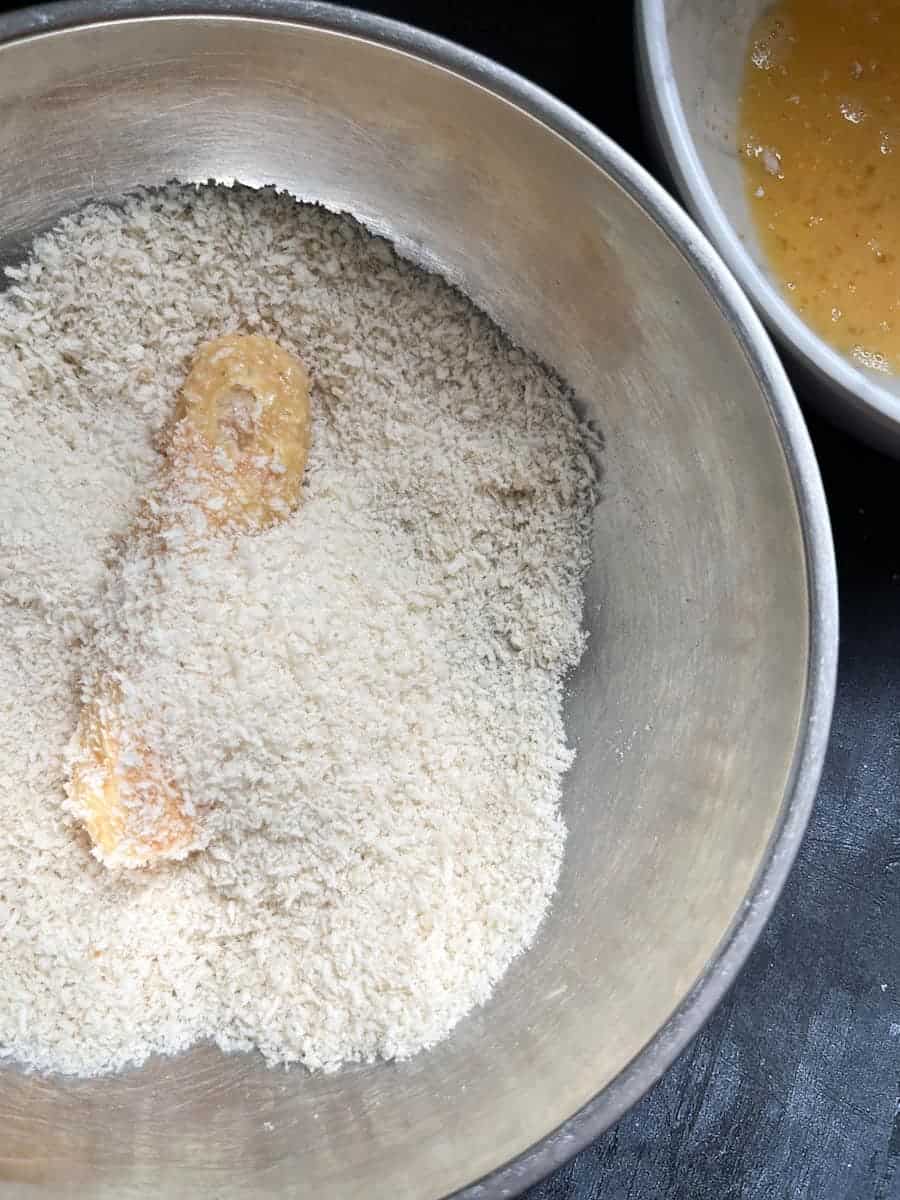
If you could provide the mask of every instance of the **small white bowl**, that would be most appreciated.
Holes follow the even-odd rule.
[[[648,122],[684,202],[709,236],[757,308],[798,375],[802,395],[822,410],[830,419],[878,449],[900,458],[900,380],[865,370],[821,339],[784,299],[758,245],[744,192],[737,136],[737,110],[745,50],[753,25],[771,0],[638,0],[636,11],[638,53]]]

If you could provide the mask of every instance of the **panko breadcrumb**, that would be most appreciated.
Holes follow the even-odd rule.
[[[409,1056],[447,1036],[534,938],[556,885],[565,838],[558,800],[570,758],[562,721],[563,679],[583,651],[580,615],[596,486],[591,444],[565,387],[445,282],[411,265],[352,220],[265,190],[170,187],[109,207],[91,206],[37,240],[0,302],[0,704],[0,1047],[28,1067],[92,1076],[211,1039],[225,1050],[259,1049],[268,1061],[332,1069],[347,1061]],[[301,507],[285,521],[236,543],[214,538],[199,554],[147,557],[127,534],[160,464],[160,436],[198,346],[232,331],[266,335],[305,361],[312,379],[313,433]],[[208,806],[208,845],[198,854],[148,870],[110,870],[91,857],[89,840],[64,810],[64,751],[78,720],[80,688],[99,656],[118,665],[124,715],[144,728],[184,794]]]

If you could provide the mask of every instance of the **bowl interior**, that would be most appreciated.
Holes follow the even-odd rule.
[[[253,1055],[227,1057],[208,1048],[95,1082],[28,1077],[9,1064],[0,1073],[1,1180],[42,1185],[39,1195],[236,1197],[242,1195],[437,1197],[478,1179],[552,1131],[621,1073],[684,1001],[742,909],[783,813],[805,727],[811,635],[807,549],[797,493],[758,362],[690,259],[609,170],[487,84],[371,37],[349,16],[344,30],[250,18],[169,16],[53,31],[0,46],[0,226],[6,258],[17,256],[33,232],[86,201],[175,178],[269,184],[350,211],[453,280],[572,382],[606,437],[604,501],[598,507],[585,615],[591,642],[567,699],[567,723],[579,753],[564,793],[570,837],[558,896],[535,947],[514,964],[493,998],[436,1051],[402,1064],[355,1068],[327,1076],[269,1070]],[[548,1153],[562,1157],[571,1147],[563,1135]]]
[[[644,80],[651,116],[681,195],[740,281],[797,368],[809,399],[823,407],[832,419],[879,447],[900,456],[900,379],[862,368],[853,359],[834,349],[811,330],[785,299],[780,280],[772,274],[760,247],[744,189],[738,142],[737,114],[746,53],[753,26],[773,0],[640,0],[638,28],[642,44]]]
[[[747,50],[754,24],[771,4],[771,0],[739,0],[726,4],[693,0],[687,7],[686,19],[670,20],[668,27],[670,52],[686,119],[699,156],[717,197],[758,265],[764,268],[744,190],[738,143],[737,109]],[[709,62],[709,70],[701,76],[695,69],[698,61]],[[686,87],[689,77],[697,81],[693,88]]]

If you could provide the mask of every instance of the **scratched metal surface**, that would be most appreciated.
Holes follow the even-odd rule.
[[[814,421],[812,429],[828,489],[841,579],[841,671],[830,754],[810,830],[774,917],[736,986],[701,1036],[656,1088],[613,1130],[527,1195],[534,1200],[900,1200],[900,684],[900,525],[895,514],[900,467]],[[382,0],[377,11],[428,26],[511,66],[556,93],[647,163],[647,153],[637,114],[631,43],[631,3],[595,5],[590,16],[570,4],[471,0]]]

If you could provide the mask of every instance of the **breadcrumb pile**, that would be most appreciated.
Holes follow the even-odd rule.
[[[266,190],[173,187],[128,198],[119,208],[91,206],[39,239],[0,297],[0,851],[0,1052],[32,1068],[93,1076],[211,1039],[225,1050],[259,1049],[268,1061],[331,1070],[348,1061],[406,1057],[443,1039],[532,941],[555,889],[566,835],[559,811],[561,780],[572,759],[562,726],[562,682],[584,649],[580,618],[597,486],[592,442],[564,385],[444,282],[410,264],[353,220]],[[129,532],[160,468],[159,440],[198,345],[232,330],[267,335],[303,361],[312,375],[312,444],[299,508],[283,522],[246,538],[211,537],[190,554],[151,554]],[[142,729],[204,821],[204,849],[153,869],[111,870],[93,858],[85,832],[64,808],[65,756],[98,655],[118,673],[127,719]]]

